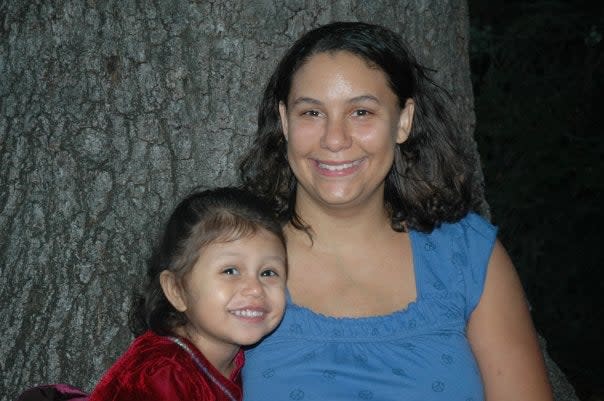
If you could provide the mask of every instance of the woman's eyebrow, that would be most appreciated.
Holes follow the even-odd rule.
[[[322,105],[323,103],[319,100],[313,98],[307,97],[298,97],[292,101],[292,105],[295,105],[293,106],[300,104],[305,103],[317,105]]]
[[[368,95],[362,95],[354,97],[348,100],[348,103],[353,103],[366,101],[370,101],[375,103],[380,104],[380,100],[375,96],[366,94]]]
[[[361,95],[351,98],[346,101],[348,103],[353,103],[366,101],[370,101],[379,104],[381,103],[377,97],[373,95],[365,94],[367,95]],[[297,98],[292,101],[293,106],[301,104],[307,104],[320,105],[324,104],[320,100],[308,97],[301,96]]]

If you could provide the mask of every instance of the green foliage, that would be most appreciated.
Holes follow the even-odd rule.
[[[495,1],[485,8],[479,1],[471,1],[471,57],[477,121],[476,136],[485,174],[487,195],[495,223],[500,226],[500,234],[518,269],[533,308],[538,329],[544,333],[554,356],[562,361],[578,357],[563,352],[581,352],[583,366],[563,366],[571,376],[590,366],[589,358],[598,359],[592,348],[603,349],[599,339],[604,327],[602,312],[594,312],[591,305],[603,295],[601,233],[604,222],[602,210],[604,187],[603,171],[604,149],[601,98],[604,94],[604,6],[598,4],[559,1],[509,2]]]

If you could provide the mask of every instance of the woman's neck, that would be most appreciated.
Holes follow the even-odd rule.
[[[381,233],[391,234],[391,226],[388,214],[383,205],[383,198],[374,202],[354,207],[325,207],[312,202],[298,202],[296,207],[297,213],[305,224],[310,227],[312,240],[303,232],[294,228],[290,225],[285,229],[291,237],[300,234],[307,238],[307,245],[336,247],[357,244],[361,241],[365,241],[369,238],[373,238]]]

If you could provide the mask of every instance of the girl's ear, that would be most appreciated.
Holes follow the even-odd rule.
[[[415,104],[413,99],[409,98],[405,103],[404,108],[400,111],[398,131],[396,141],[397,144],[400,144],[406,141],[411,131],[414,113],[414,108]]]
[[[285,141],[289,140],[288,139],[288,132],[287,113],[286,106],[283,102],[279,102],[279,110],[280,120],[284,137]]]
[[[182,287],[179,281],[172,271],[165,270],[160,273],[160,284],[162,288],[163,292],[167,299],[170,303],[176,310],[180,312],[184,312],[187,310],[187,306],[184,295]]]

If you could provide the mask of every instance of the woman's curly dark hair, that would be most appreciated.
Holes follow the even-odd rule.
[[[472,197],[473,156],[465,152],[458,142],[461,137],[458,127],[444,106],[451,97],[428,76],[428,70],[418,63],[397,34],[383,27],[359,22],[336,22],[311,30],[296,41],[281,60],[266,86],[258,112],[258,127],[253,144],[242,159],[239,168],[243,184],[253,191],[276,201],[280,218],[293,224],[296,228],[304,230],[309,228],[295,212],[296,180],[289,166],[286,155],[286,147],[279,115],[279,103],[287,101],[293,77],[297,70],[314,55],[319,53],[345,51],[361,57],[370,65],[382,70],[399,101],[402,108],[410,97],[415,105],[412,129],[407,140],[397,146],[394,163],[385,181],[384,205],[390,216],[392,228],[397,231],[412,229],[429,232],[441,223],[458,221],[470,211],[479,207],[479,200]]]

